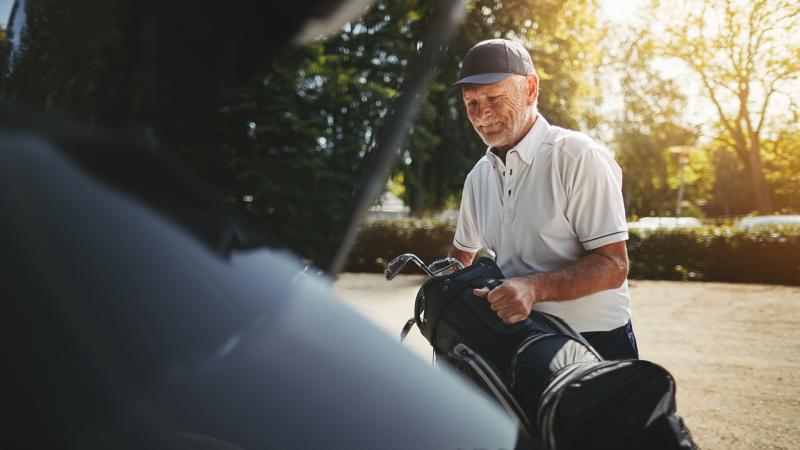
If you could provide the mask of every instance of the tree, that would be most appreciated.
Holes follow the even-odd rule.
[[[748,174],[742,162],[737,157],[729,144],[719,140],[714,143],[714,161],[715,183],[713,188],[714,198],[708,209],[709,213],[717,216],[721,215],[727,217],[738,215],[744,215],[750,212],[754,203],[754,199],[748,178]]]
[[[276,245],[286,247],[321,264],[331,257],[351,211],[347,210],[363,171],[365,158],[373,151],[389,111],[408,72],[409,63],[417,55],[417,45],[430,12],[421,0],[378,2],[361,18],[344,26],[343,31],[327,40],[295,50],[284,56],[276,67],[231,90],[230,100],[219,115],[217,125],[221,137],[212,141],[209,151],[222,156],[211,172],[229,172],[234,183],[225,189],[234,203],[245,210]],[[430,148],[430,134],[419,124],[408,142],[420,148]]]
[[[104,125],[119,125],[119,118],[133,108],[134,103],[123,101],[124,93],[138,92],[127,70],[122,70],[124,55],[133,50],[128,42],[124,42],[123,33],[135,8],[118,0],[106,1],[86,0],[67,5],[56,0],[42,0],[33,2],[23,2],[17,7],[25,7],[27,20],[22,37],[22,56],[17,61],[11,74],[3,73],[2,92],[4,97],[55,110],[68,117],[79,120]]]
[[[654,22],[646,25],[659,36],[659,52],[662,56],[683,61],[699,79],[704,95],[713,107],[725,132],[730,138],[729,144],[748,172],[757,210],[770,213],[774,208],[773,197],[766,178],[764,159],[765,138],[779,132],[781,125],[788,122],[785,112],[797,108],[798,80],[800,69],[797,59],[800,54],[800,42],[794,38],[800,31],[800,4],[792,0],[714,0],[691,2],[681,7],[673,2],[654,2],[651,14]]]
[[[767,181],[775,195],[775,202],[776,208],[787,212],[800,213],[800,130],[796,129],[779,133],[774,140],[765,141],[764,146],[766,157],[765,165]],[[793,122],[797,125],[797,119]]]
[[[675,211],[679,166],[678,155],[669,152],[671,148],[696,144],[697,134],[692,131],[683,113],[686,107],[687,99],[674,80],[667,79],[651,65],[654,47],[647,33],[640,30],[622,41],[618,47],[609,49],[608,62],[604,72],[610,77],[614,74],[618,76],[621,87],[623,106],[620,116],[611,120],[614,131],[614,146],[617,150],[617,159],[624,172],[623,192],[628,214],[633,216],[670,215]],[[700,187],[697,172],[702,171],[698,160],[700,155],[692,155],[684,181],[688,188],[684,198],[691,202],[704,201],[706,193]]]

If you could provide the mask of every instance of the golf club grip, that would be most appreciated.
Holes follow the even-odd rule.
[[[492,290],[501,285],[502,281],[501,280],[493,279],[488,279],[485,286],[491,290]]]

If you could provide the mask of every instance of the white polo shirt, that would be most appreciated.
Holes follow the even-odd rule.
[[[540,114],[533,127],[517,146],[507,152],[505,163],[489,149],[467,176],[464,187],[454,245],[463,251],[474,252],[483,247],[492,249],[505,276],[510,277],[557,270],[583,258],[588,251],[608,244],[629,239],[621,189],[622,172],[608,151],[584,134],[549,125]],[[602,291],[575,300],[538,302],[533,309],[560,316],[578,332],[606,331],[625,325],[631,317],[627,279],[620,288]]]

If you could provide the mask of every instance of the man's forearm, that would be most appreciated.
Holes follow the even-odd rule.
[[[616,242],[596,249],[572,264],[556,271],[515,277],[504,280],[501,285],[491,290],[485,287],[473,291],[476,296],[487,298],[492,308],[505,323],[512,324],[525,319],[529,315],[534,304],[541,301],[560,301],[580,298],[600,291],[620,287],[625,280],[628,272],[627,250],[624,242]]]
[[[603,253],[590,253],[583,258],[570,265],[556,271],[529,275],[525,277],[535,293],[536,301],[553,301],[570,300],[583,297],[603,290],[619,288],[628,276],[628,267],[627,254],[624,258],[619,255],[610,256]]]

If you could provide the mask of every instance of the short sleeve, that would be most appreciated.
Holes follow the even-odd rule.
[[[566,180],[567,202],[566,215],[584,249],[591,250],[612,243],[629,239],[622,192],[622,175],[620,167],[608,152],[601,148],[591,146],[579,154],[575,160],[571,161],[574,165],[569,172]]]
[[[458,221],[453,243],[455,247],[462,251],[473,253],[478,251],[481,247],[478,232],[476,225],[474,191],[472,187],[471,177],[468,176],[465,182],[460,205]]]

